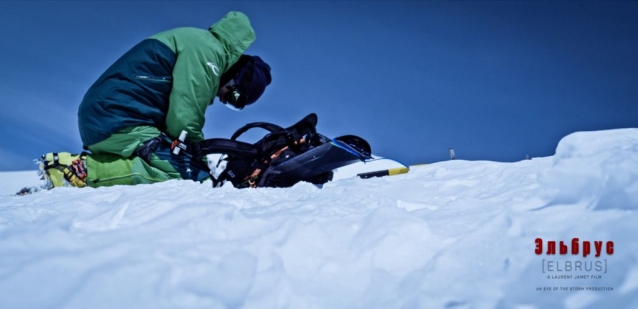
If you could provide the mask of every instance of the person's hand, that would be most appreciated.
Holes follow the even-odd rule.
[[[136,149],[135,154],[139,157],[143,159],[145,161],[150,164],[151,156],[157,149],[162,141],[161,136],[158,136],[153,138],[146,141]]]

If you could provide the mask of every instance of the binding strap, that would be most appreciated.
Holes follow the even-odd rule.
[[[232,135],[231,140],[235,140],[241,135],[250,129],[255,128],[261,128],[266,130],[270,132],[277,132],[285,130],[281,127],[277,125],[271,123],[263,122],[253,122],[255,123],[250,123],[244,126],[239,129]]]
[[[195,158],[202,158],[209,154],[217,153],[230,155],[247,159],[251,159],[257,157],[259,154],[259,149],[255,146],[251,144],[239,141],[230,140],[222,138],[213,138],[205,140],[192,144],[189,151]]]

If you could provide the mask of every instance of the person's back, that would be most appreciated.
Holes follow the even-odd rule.
[[[255,39],[255,34],[246,15],[236,12],[231,12],[207,30],[187,27],[173,29],[156,34],[138,44],[122,56],[90,87],[79,108],[78,117],[80,133],[85,149],[108,138],[111,134],[127,127],[143,125],[153,126],[175,137],[183,130],[187,130],[191,140],[202,140],[203,112],[215,97],[221,75],[229,69]]]

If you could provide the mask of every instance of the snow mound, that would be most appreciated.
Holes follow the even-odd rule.
[[[0,298],[5,308],[430,308],[638,308],[638,250],[637,227],[638,129],[572,133],[560,142],[555,156],[512,163],[481,161],[450,161],[415,167],[408,174],[365,180],[354,178],[327,183],[322,190],[303,182],[289,189],[236,189],[228,185],[214,190],[208,182],[171,181],[150,185],[90,189],[63,188],[22,196],[3,195],[0,201]],[[572,240],[614,242],[614,254],[602,253],[599,257],[578,255],[547,254],[547,242],[541,255],[535,254],[535,239],[568,243]],[[545,272],[549,260],[563,266],[565,262],[605,262],[606,270]],[[551,279],[550,275],[601,275],[599,279]],[[11,185],[13,174],[1,173],[2,188]]]
[[[638,208],[638,179],[637,175],[638,167],[638,129],[622,129],[605,131],[574,133],[561,140],[557,148],[552,168],[543,175],[541,183],[560,190],[552,204],[570,204],[580,202],[587,204],[591,209],[599,210],[612,209],[630,209],[634,210]]]

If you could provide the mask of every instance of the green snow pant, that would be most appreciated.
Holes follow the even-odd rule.
[[[149,126],[139,126],[126,128],[112,135],[107,139],[87,147],[92,152],[86,157],[87,173],[87,185],[93,187],[120,185],[149,184],[174,179],[190,179],[198,181],[202,181],[208,178],[208,173],[202,170],[200,166],[191,166],[190,159],[184,156],[177,156],[172,154],[168,145],[161,145],[151,156],[149,163],[134,155],[136,150],[144,142],[162,134],[157,128]]]

